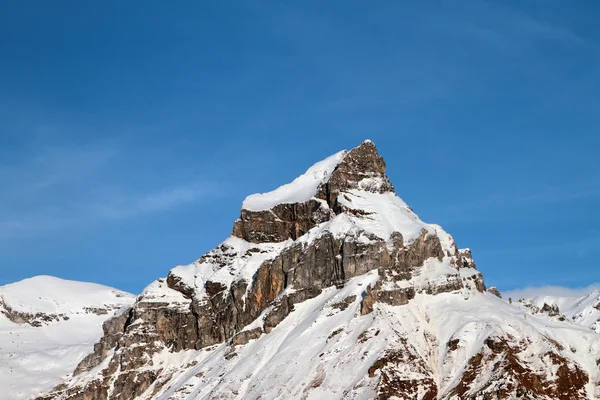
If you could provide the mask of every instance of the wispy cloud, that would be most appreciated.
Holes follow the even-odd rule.
[[[13,194],[21,196],[35,195],[40,191],[47,190],[62,184],[76,183],[87,177],[92,176],[101,169],[117,155],[117,149],[106,144],[98,144],[83,146],[44,146],[33,150],[29,158],[21,159],[8,165],[1,165],[0,172],[0,182],[6,190],[5,194]]]
[[[483,43],[494,47],[489,50],[500,51],[507,54],[517,55],[539,41],[551,41],[572,46],[584,46],[598,50],[598,44],[588,38],[582,36],[567,27],[554,24],[548,21],[544,21],[527,14],[516,8],[496,3],[478,1],[471,3],[471,13],[464,13],[462,8],[460,13],[429,16],[427,20],[429,29],[440,30],[460,39],[467,39]]]
[[[183,205],[201,200],[210,197],[214,197],[224,193],[227,190],[223,184],[216,184],[209,182],[202,183],[193,183],[182,186],[171,187],[167,189],[162,189],[154,192],[131,195],[115,195],[108,202],[93,204],[88,207],[88,210],[100,218],[105,219],[117,219],[131,217],[143,214],[170,210]]]
[[[523,219],[523,211],[541,206],[572,204],[576,202],[593,200],[600,198],[600,189],[598,176],[587,176],[579,182],[573,182],[561,186],[549,187],[534,187],[536,183],[531,183],[530,188],[526,189],[510,188],[501,192],[497,191],[486,194],[471,195],[463,201],[451,203],[440,209],[441,213],[449,217],[445,219],[445,223],[458,223],[462,224],[488,222],[500,220],[506,221],[515,218]]]
[[[559,241],[542,245],[523,246],[486,251],[484,255],[489,256],[523,255],[538,255],[542,254],[547,257],[549,255],[565,253],[572,253],[578,256],[585,256],[588,252],[600,247],[600,236],[592,236],[573,240]]]
[[[570,288],[559,286],[552,286],[528,287],[521,289],[517,289],[509,291],[503,293],[503,297],[517,299],[522,297],[527,298],[542,296],[571,297],[580,297],[588,295],[596,291],[600,291],[600,283],[595,283],[588,286],[579,288]]]
[[[119,147],[103,144],[83,146],[47,147],[39,149],[27,159],[0,167],[0,186],[4,189],[0,198],[0,240],[35,236],[75,227],[135,217],[158,212],[164,212],[205,199],[223,195],[227,190],[225,185],[200,180],[170,184],[157,180],[154,185],[142,188],[123,183],[135,181],[135,174],[128,180],[123,178],[124,173],[113,166],[122,156]]]

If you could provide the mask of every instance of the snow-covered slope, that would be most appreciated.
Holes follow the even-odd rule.
[[[200,353],[191,351],[174,354],[167,351],[155,355],[154,362],[176,371],[175,377],[159,393],[142,398],[161,400],[190,399],[373,399],[382,394],[381,381],[388,385],[382,391],[401,390],[397,397],[405,399],[490,398],[502,388],[523,384],[508,373],[494,376],[493,366],[504,362],[495,346],[515,346],[524,367],[543,374],[551,382],[559,381],[558,372],[561,364],[550,357],[537,359],[536,354],[557,354],[575,360],[580,367],[597,382],[600,372],[594,360],[600,357],[600,337],[585,329],[565,322],[551,322],[542,316],[526,315],[491,294],[477,294],[466,299],[451,293],[435,295],[417,295],[408,305],[396,307],[385,304],[377,305],[374,312],[365,316],[360,316],[360,297],[365,287],[374,283],[378,278],[374,272],[350,280],[342,289],[329,288],[316,298],[303,302],[272,332],[242,346],[223,344]],[[494,362],[476,365],[471,362],[480,354]],[[468,379],[464,378],[468,371],[477,371]],[[485,389],[488,397],[475,397]],[[493,387],[488,387],[491,377]],[[503,338],[510,338],[506,345]]]
[[[69,281],[47,276],[39,276],[0,287],[0,399],[5,400],[24,399],[48,390],[73,371],[75,367],[92,349],[103,333],[102,326],[103,322],[134,302],[134,296],[105,286],[89,283]]]
[[[248,399],[363,399],[386,398],[391,392],[401,399],[568,399],[575,398],[598,399],[600,394],[593,384],[587,384],[588,394],[582,393],[582,397],[557,396],[563,386],[572,384],[561,380],[565,365],[573,365],[588,376],[591,382],[599,382],[600,372],[595,360],[600,359],[600,335],[568,321],[549,320],[544,314],[528,314],[488,293],[472,293],[467,297],[451,292],[434,295],[420,294],[403,307],[377,303],[372,313],[361,316],[361,298],[366,287],[374,285],[380,277],[375,270],[348,281],[341,289],[330,287],[316,297],[297,304],[293,312],[269,333],[236,345],[228,342],[202,349],[173,352],[165,348],[152,356],[152,363],[163,370],[164,380],[159,380],[138,399],[171,400]],[[549,396],[527,396],[527,382],[534,381],[541,375],[549,388]],[[255,323],[245,328],[249,331],[260,325]],[[516,372],[510,363],[519,362]]]
[[[385,163],[372,142],[366,141],[353,150],[339,152],[314,166],[298,179],[269,193],[248,196],[229,238],[192,264],[173,268],[167,277],[150,284],[137,299],[127,317],[112,319],[104,337],[74,375],[39,400],[109,399],[113,400],[154,399],[166,400],[231,399],[317,399],[492,400],[521,398],[531,400],[591,400],[600,398],[600,334],[570,319],[520,304],[510,304],[489,293],[468,249],[459,250],[451,236],[437,225],[425,223],[397,196],[385,172]]]

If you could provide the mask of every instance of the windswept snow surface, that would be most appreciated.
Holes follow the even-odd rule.
[[[282,186],[270,192],[261,194],[254,194],[247,197],[242,204],[242,208],[251,211],[261,211],[268,210],[279,204],[296,203],[307,201],[315,195],[319,186],[323,183],[327,182],[335,169],[343,159],[347,152],[343,150],[315,164],[303,174],[290,183]]]
[[[78,363],[93,350],[93,346],[102,336],[102,323],[134,302],[135,296],[102,285],[64,280],[47,276],[41,276],[0,287],[0,299],[14,311],[30,314],[42,313],[46,315],[60,317],[36,327],[25,323],[19,324],[13,322],[0,312],[0,399],[5,400],[26,399],[31,396],[48,390],[72,372]]]
[[[350,218],[363,231],[374,234],[381,239],[388,240],[393,232],[398,232],[402,233],[405,243],[409,243],[418,237],[423,229],[431,233],[440,233],[440,239],[443,239],[441,233],[443,233],[448,236],[439,226],[427,224],[420,220],[418,216],[411,210],[403,200],[394,193],[390,192],[386,193],[375,193],[359,190],[351,190],[339,196],[338,201],[343,205],[350,209],[363,211],[366,215],[359,217],[343,214]]]

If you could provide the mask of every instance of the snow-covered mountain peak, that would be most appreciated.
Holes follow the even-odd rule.
[[[178,266],[146,288],[129,311],[104,323],[105,335],[68,380],[38,400],[113,399],[193,400],[204,399],[371,399],[470,400],[523,398],[535,400],[600,399],[600,336],[589,328],[501,300],[496,290],[488,293],[469,249],[459,250],[453,238],[438,225],[425,223],[397,196],[385,172],[386,164],[370,140],[349,151],[341,151],[312,167],[296,180],[271,192],[247,197],[230,237],[192,264]]]
[[[340,151],[313,165],[303,174],[291,182],[279,187],[271,192],[250,195],[243,201],[242,209],[255,212],[270,210],[279,205],[303,203],[311,199],[327,200],[328,191],[338,191],[351,188],[378,191],[378,185],[383,185],[383,189],[393,191],[393,188],[385,175],[385,163],[379,155],[375,145],[371,140],[366,140],[357,147],[349,151],[345,150]]]
[[[389,241],[393,233],[402,235],[404,242],[409,243],[418,238],[424,230],[432,234],[443,232],[440,227],[423,223],[402,200],[395,194],[393,186],[385,174],[386,164],[372,141],[368,140],[350,151],[343,150],[315,164],[305,173],[292,182],[267,193],[251,195],[243,203],[240,217],[235,223],[232,235],[251,243],[275,243],[307,238],[306,234],[310,232],[312,237],[325,232],[335,232],[337,236],[344,236],[351,231],[359,231]],[[319,229],[309,232],[318,226]],[[455,249],[446,248],[451,252]]]

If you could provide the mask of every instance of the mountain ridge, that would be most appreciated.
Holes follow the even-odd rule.
[[[103,336],[102,323],[129,308],[135,300],[135,296],[103,285],[67,280],[49,276],[37,276],[0,287],[0,384],[3,399],[10,400],[24,399],[49,390],[70,374],[81,360],[94,349],[94,344]]]

